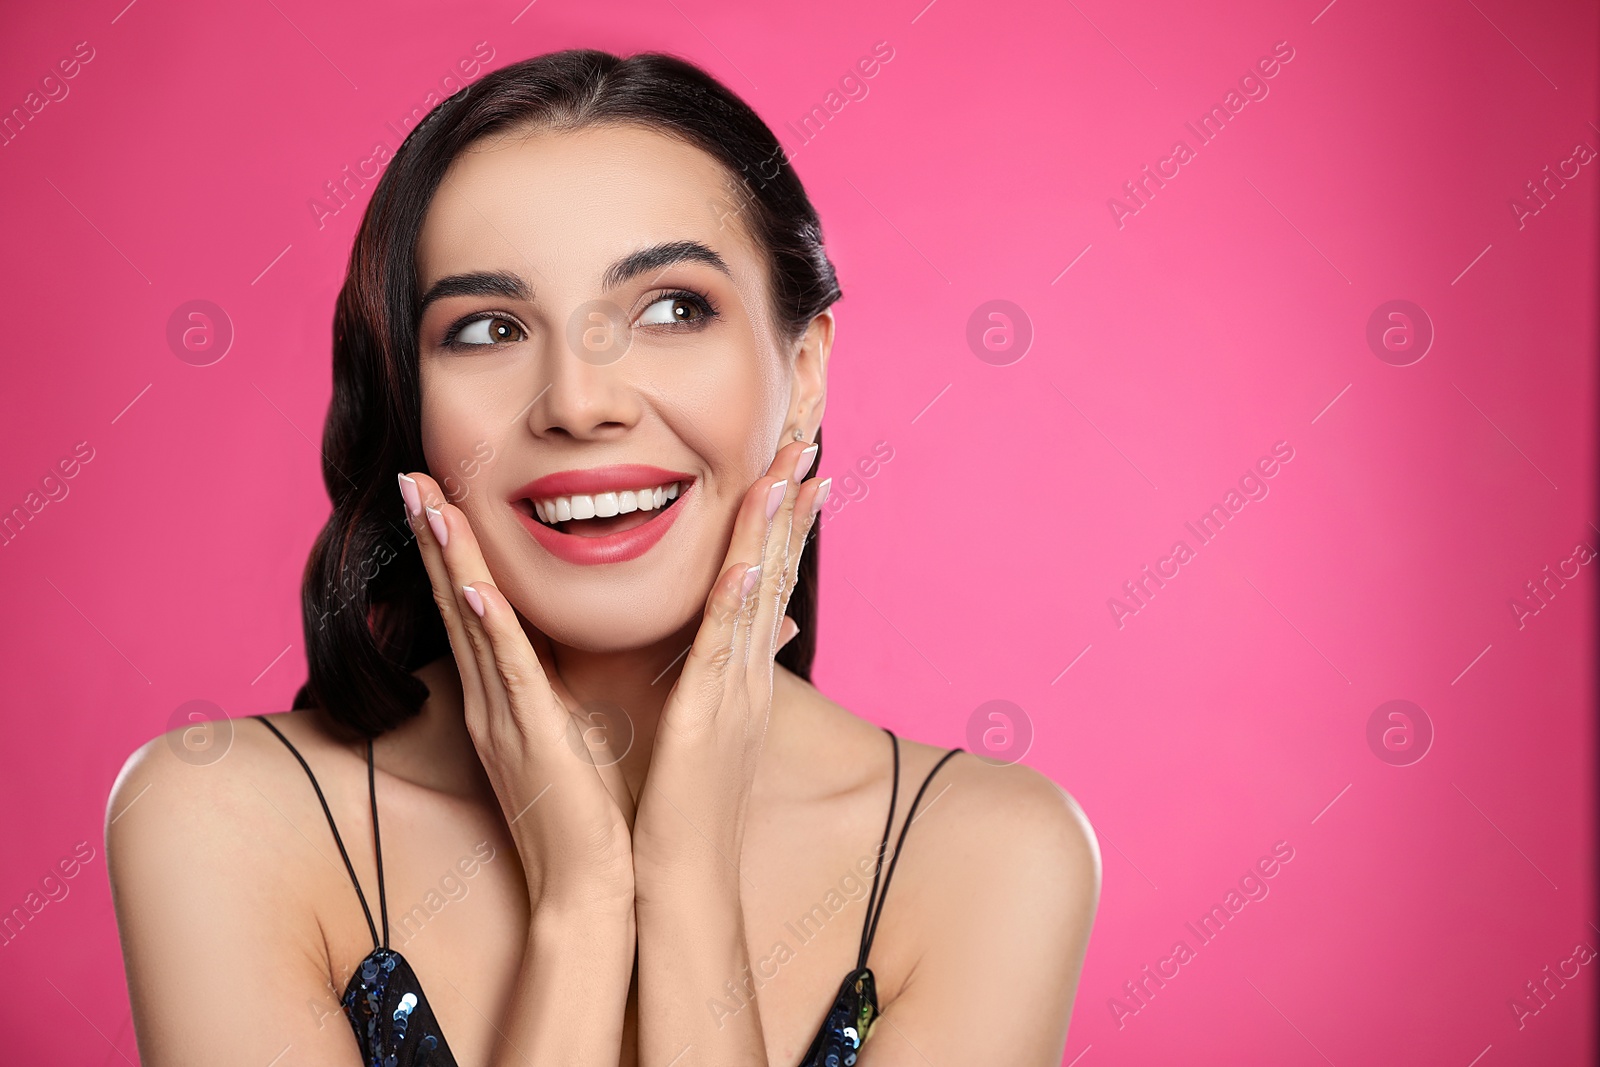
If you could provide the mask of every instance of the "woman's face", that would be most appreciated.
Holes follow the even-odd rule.
[[[431,204],[416,249],[417,280],[425,305],[419,325],[422,437],[429,471],[469,519],[496,584],[532,625],[562,644],[598,651],[644,647],[695,623],[724,560],[738,503],[796,427],[812,438],[821,419],[832,314],[819,315],[800,342],[789,346],[773,331],[766,259],[747,233],[729,174],[702,150],[637,126],[487,137],[456,157]]]

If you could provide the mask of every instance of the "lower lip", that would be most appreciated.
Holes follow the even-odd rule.
[[[563,533],[543,524],[535,517],[514,508],[519,519],[539,544],[556,557],[570,563],[585,565],[625,562],[641,556],[657,543],[672,525],[696,483],[692,483],[681,491],[675,503],[647,522],[627,530],[598,537],[587,537]]]

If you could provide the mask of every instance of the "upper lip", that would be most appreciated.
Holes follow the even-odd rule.
[[[540,500],[566,496],[596,494],[653,487],[678,482],[687,484],[693,480],[693,475],[641,464],[619,464],[607,466],[558,472],[541,477],[517,490],[513,498]]]

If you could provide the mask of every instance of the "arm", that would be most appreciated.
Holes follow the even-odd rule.
[[[160,737],[135,752],[119,775],[108,804],[107,857],[141,1061],[147,1067],[202,1067],[219,1062],[266,1063],[293,1049],[280,1063],[358,1067],[357,1044],[331,985],[325,950],[304,885],[283,876],[283,857],[304,847],[247,773],[224,773],[217,767],[183,763]],[[224,765],[233,772],[249,760],[241,751]]]
[[[632,915],[593,910],[557,911],[549,908],[534,911],[524,951],[521,974],[491,1067],[531,1065],[603,1064],[616,1067],[622,1040],[622,1013],[632,976],[635,939]]]
[[[739,512],[721,578],[712,589],[701,626],[665,708],[634,825],[634,858],[639,944],[640,1063],[646,1067],[767,1063],[763,1030],[754,1000],[739,1012],[716,1011],[749,972],[741,899],[740,859],[746,806],[771,706],[773,657],[785,633],[782,622],[803,546],[822,496],[816,479],[800,484],[810,465],[806,441],[780,449],[767,475],[750,487]]]

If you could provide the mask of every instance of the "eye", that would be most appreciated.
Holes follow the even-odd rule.
[[[470,320],[452,330],[444,340],[444,346],[451,347],[484,346],[525,340],[525,333],[515,321],[502,316],[487,316]]]
[[[715,316],[717,312],[703,296],[685,291],[667,294],[648,305],[641,314],[638,324],[643,326],[654,325],[698,325]]]

